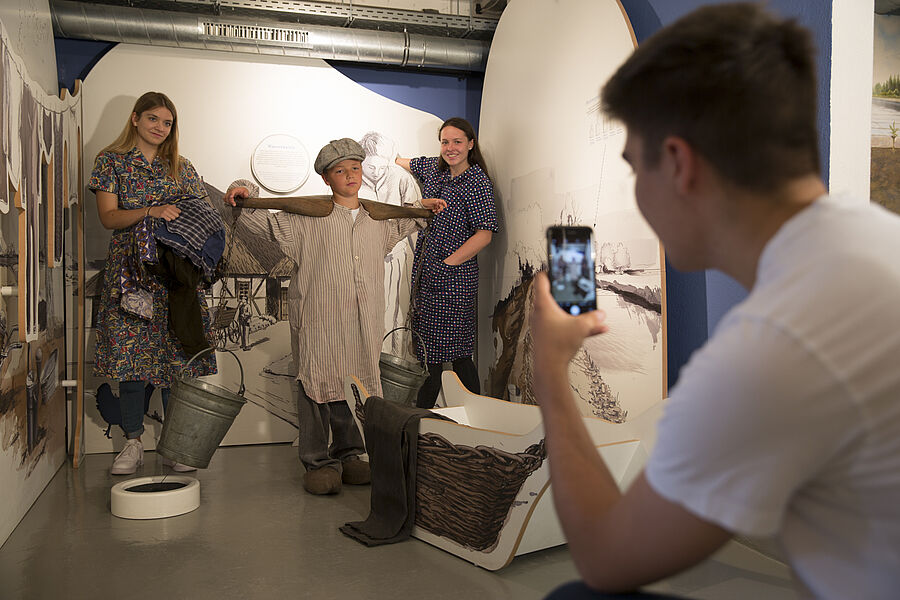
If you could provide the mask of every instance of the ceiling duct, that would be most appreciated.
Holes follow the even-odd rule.
[[[70,0],[50,0],[54,33],[56,37],[269,55],[304,57],[454,71],[484,72],[489,46],[489,41],[417,34],[406,31],[388,31],[294,23],[272,18],[260,18],[249,15],[228,15],[139,8]]]

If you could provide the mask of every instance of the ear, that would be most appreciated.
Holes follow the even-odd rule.
[[[331,186],[329,181],[326,176],[327,175],[323,173],[321,176],[326,185],[330,188]]]
[[[138,120],[139,122],[139,118],[136,112],[133,112],[131,116],[131,121],[133,126],[137,126]]]
[[[662,153],[661,160],[666,171],[670,175],[673,186],[676,192],[683,196],[693,191],[697,184],[699,157],[691,145],[681,137],[675,136],[667,136],[662,143]]]

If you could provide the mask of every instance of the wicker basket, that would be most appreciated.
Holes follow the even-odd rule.
[[[426,433],[419,435],[417,461],[416,525],[430,532],[477,551],[489,551],[496,545],[499,535],[521,487],[527,478],[542,465],[546,453],[543,440],[527,448],[524,452],[513,454],[487,446],[474,447],[453,444],[438,434]]]
[[[416,525],[432,533],[477,551],[490,551],[497,543],[501,529],[525,480],[541,466],[546,456],[544,440],[527,448],[524,452],[513,454],[492,447],[456,445],[436,433],[419,433],[417,445],[416,493]],[[356,384],[351,386],[354,397],[354,411],[361,424],[365,422],[365,407]]]

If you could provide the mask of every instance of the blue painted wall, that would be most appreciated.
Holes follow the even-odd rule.
[[[428,73],[355,64],[330,63],[339,71],[357,83],[381,95],[432,114],[444,120],[453,117],[463,116],[478,130],[483,82],[483,74],[456,75],[432,72]]]
[[[667,263],[666,268],[668,311],[668,380],[670,388],[677,380],[678,372],[697,348],[702,345],[724,314],[732,307],[746,297],[746,290],[734,280],[723,273],[715,271],[688,273],[679,272]],[[817,117],[820,140],[820,161],[823,177],[827,182],[830,133],[831,23],[832,1],[812,2],[805,0],[768,0],[765,4],[777,14],[794,18],[812,31],[817,50],[817,66],[819,81]],[[638,44],[654,32],[700,6],[725,3],[730,0],[621,0],[632,24]]]
[[[75,80],[79,79],[84,80],[95,64],[111,49],[116,45],[115,43],[55,38],[55,48],[57,64],[59,87],[74,90]]]
[[[682,273],[666,264],[668,315],[668,379],[670,386],[676,382],[678,373],[693,352],[703,343],[723,315],[746,295],[745,290],[733,280],[718,272]],[[377,93],[445,119],[452,116],[464,116],[478,128],[483,79],[481,75],[458,76],[453,74],[420,72],[357,64],[333,63],[334,67],[350,78]],[[829,148],[831,36],[831,0],[812,2],[805,0],[767,0],[770,9],[782,15],[795,17],[799,22],[812,30],[818,48],[819,90],[818,115],[823,175],[827,181]],[[702,5],[722,3],[728,0],[621,0],[630,19],[639,43],[661,27]],[[76,78],[84,78],[92,67],[114,44],[77,40],[56,39],[57,63],[61,85],[71,89]]]

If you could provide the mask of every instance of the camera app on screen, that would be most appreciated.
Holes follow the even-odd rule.
[[[558,304],[571,314],[576,315],[596,308],[596,295],[592,231],[589,227],[571,226],[555,226],[547,229],[549,272],[552,293]]]

